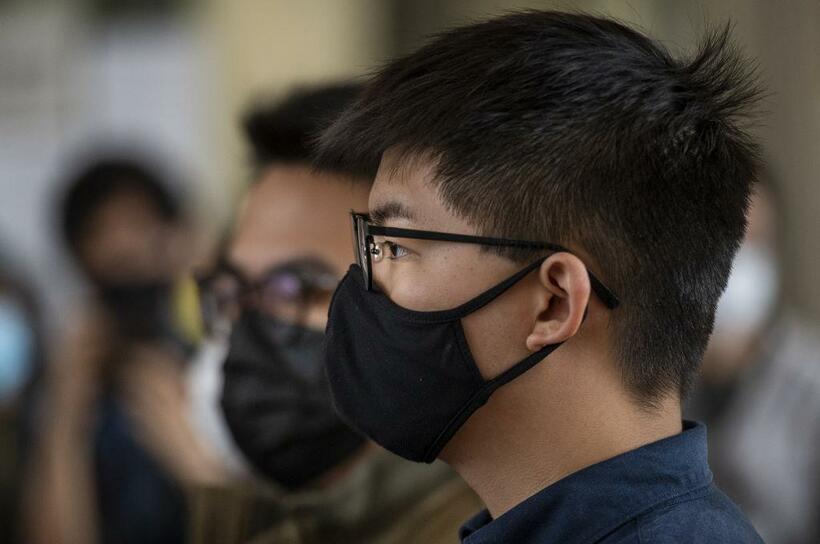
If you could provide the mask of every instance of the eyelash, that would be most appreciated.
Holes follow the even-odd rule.
[[[403,246],[394,242],[385,240],[384,244],[389,250],[387,257],[392,260],[396,260],[405,257],[410,254],[410,250]],[[399,251],[405,252],[401,255],[395,255]]]

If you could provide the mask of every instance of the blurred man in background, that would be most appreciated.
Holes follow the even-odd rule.
[[[736,258],[727,288],[718,306],[714,333],[705,357],[701,378],[688,405],[688,416],[707,422],[710,430],[710,460],[717,482],[745,511],[766,542],[770,544],[816,543],[820,541],[820,365],[820,343],[817,324],[804,321],[783,303],[779,287],[782,279],[780,236],[781,212],[772,182],[764,179],[752,201],[746,238]]]
[[[326,309],[341,272],[347,263],[350,243],[343,210],[359,205],[369,186],[368,181],[335,172],[315,172],[308,161],[311,132],[354,95],[353,87],[336,87],[295,95],[274,109],[261,107],[248,114],[244,125],[253,149],[256,172],[224,251],[220,254],[213,270],[203,279],[206,322],[213,336],[230,339],[224,368],[225,378],[221,403],[234,440],[256,471],[290,491],[311,482],[362,448],[364,440],[339,421],[332,408],[324,378],[320,354]]]
[[[24,461],[30,441],[32,399],[30,394],[32,379],[39,373],[43,358],[40,320],[34,297],[19,272],[11,269],[4,255],[0,255],[2,266],[0,270],[0,544],[10,544],[20,542],[19,521],[22,481],[25,465]]]
[[[342,170],[316,170],[310,159],[313,138],[359,92],[356,86],[340,85],[294,92],[281,103],[256,107],[246,116],[244,125],[256,165],[253,183],[246,194],[225,247],[214,269],[201,279],[207,328],[217,335],[229,329],[221,403],[231,435],[251,466],[274,487],[276,497],[285,513],[252,542],[358,542],[381,543],[416,542],[455,542],[459,519],[478,505],[476,498],[444,465],[425,467],[414,465],[371,445],[340,421],[333,408],[323,367],[322,345],[330,298],[352,257],[348,210],[366,208],[371,180]],[[224,515],[212,530],[199,530],[205,536],[226,528]],[[214,517],[203,515],[203,522]]]
[[[72,257],[94,292],[87,308],[77,310],[67,342],[56,352],[44,382],[43,428],[33,476],[27,521],[33,543],[185,543],[188,524],[184,492],[187,483],[221,478],[221,469],[198,443],[188,424],[183,376],[185,362],[190,353],[191,334],[175,305],[175,283],[190,261],[191,233],[183,205],[164,180],[151,169],[128,158],[110,157],[91,162],[67,183],[60,205],[62,235]]]

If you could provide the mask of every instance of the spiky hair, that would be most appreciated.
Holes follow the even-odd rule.
[[[557,242],[591,255],[588,264],[623,301],[611,316],[613,347],[626,384],[647,406],[669,392],[686,393],[712,331],[715,307],[727,281],[733,257],[744,235],[749,197],[758,162],[758,147],[746,126],[759,96],[754,70],[731,43],[729,26],[708,33],[693,56],[678,59],[657,42],[615,20],[587,15],[544,11],[525,11],[445,32],[414,53],[389,63],[374,76],[361,95],[321,137],[317,161],[325,165],[340,165],[373,176],[386,149],[398,149],[406,157],[427,157],[435,163],[435,188],[448,209],[471,222],[481,234]],[[516,261],[533,257],[519,250],[505,253]]]

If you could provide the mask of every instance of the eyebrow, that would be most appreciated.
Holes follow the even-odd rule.
[[[373,225],[383,225],[387,220],[399,218],[414,221],[416,217],[415,213],[408,207],[402,203],[397,201],[388,201],[373,208],[370,212],[370,220]]]

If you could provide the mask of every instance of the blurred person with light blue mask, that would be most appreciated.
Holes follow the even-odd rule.
[[[768,544],[820,543],[820,372],[820,339],[818,326],[800,315],[785,301],[781,291],[782,278],[780,244],[782,211],[776,188],[764,176],[752,203],[747,235],[735,259],[732,273],[716,314],[714,332],[705,356],[700,380],[687,407],[687,417],[703,420],[710,429],[710,462],[717,482],[742,508]]]
[[[4,407],[13,402],[31,374],[34,349],[34,335],[25,312],[20,303],[8,294],[0,294],[0,402]]]
[[[23,460],[26,456],[24,451],[29,442],[28,433],[31,427],[31,404],[30,385],[41,366],[41,349],[39,319],[33,297],[16,275],[4,270],[0,272],[0,543],[19,542],[18,522],[21,493],[21,475],[24,471]]]

